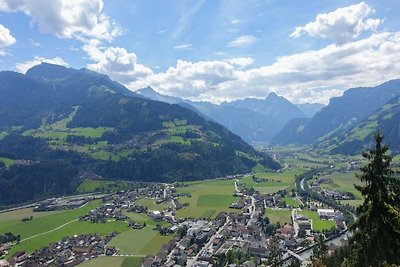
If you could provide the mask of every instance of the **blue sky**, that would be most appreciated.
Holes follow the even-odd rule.
[[[149,85],[161,93],[217,103],[247,97],[265,97],[269,92],[274,91],[294,102],[327,102],[330,97],[337,96],[350,87],[375,85],[390,79],[399,78],[400,60],[400,22],[397,14],[400,9],[400,2],[396,0],[374,1],[300,1],[296,0],[262,1],[229,1],[205,0],[201,1],[87,0],[0,0],[0,69],[24,72],[30,67],[43,61],[79,68],[85,67],[106,74],[133,90]]]

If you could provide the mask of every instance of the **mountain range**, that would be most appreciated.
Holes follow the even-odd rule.
[[[51,195],[61,195],[73,192],[82,178],[95,177],[140,181],[171,181],[204,179],[248,172],[257,165],[272,169],[281,167],[267,155],[256,151],[239,137],[217,123],[201,116],[192,108],[150,100],[131,91],[103,75],[84,69],[79,70],[43,63],[30,69],[25,75],[9,71],[0,72],[0,158],[6,158],[16,163],[8,167],[0,166],[0,206],[37,199]]]
[[[399,129],[399,120],[395,121],[399,114],[397,107],[398,96],[400,95],[400,80],[392,80],[374,87],[358,88],[349,89],[340,97],[336,97],[331,99],[329,104],[318,112],[310,119],[295,119],[289,122],[271,141],[271,145],[303,144],[313,144],[318,147],[325,148],[334,153],[338,153],[353,154],[358,153],[367,147],[371,143],[373,134],[377,129],[382,130],[386,137],[385,141],[390,144],[392,149],[398,151],[400,150],[399,141],[400,137],[398,133]]]
[[[283,97],[271,93],[264,99],[248,98],[231,102],[224,102],[218,105],[207,102],[196,102],[159,94],[150,87],[138,90],[137,93],[148,98],[169,103],[174,103],[190,107],[201,115],[220,123],[250,143],[264,142],[271,146],[292,144],[303,145],[313,145],[332,153],[356,154],[371,146],[373,133],[378,129],[382,130],[386,137],[385,141],[390,145],[393,151],[400,151],[399,120],[395,120],[400,116],[396,105],[400,90],[400,80],[392,80],[377,86],[353,88],[346,90],[342,96],[332,98],[327,106],[319,104],[304,104],[294,105]]]
[[[271,138],[277,134],[288,121],[295,118],[300,118],[311,117],[324,106],[321,104],[307,104],[295,105],[283,97],[272,92],[264,99],[249,98],[228,102],[224,102],[219,105],[213,104],[209,102],[197,102],[160,94],[150,87],[135,91],[139,94],[147,98],[168,103],[182,105],[186,107],[190,106],[205,117],[213,120],[223,125],[246,141],[252,143],[262,142],[265,143],[269,142]]]

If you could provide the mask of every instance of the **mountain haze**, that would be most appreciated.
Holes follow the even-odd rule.
[[[270,93],[265,99],[246,98],[246,99],[229,102],[225,102],[217,105],[207,102],[196,102],[175,97],[168,96],[160,94],[148,87],[135,92],[147,98],[164,102],[182,105],[189,105],[205,117],[213,120],[223,125],[236,134],[248,142],[267,142],[289,121],[294,118],[303,117],[307,116],[295,105],[291,103],[285,98],[274,93]]]

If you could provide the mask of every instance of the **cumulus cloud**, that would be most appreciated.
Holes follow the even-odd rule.
[[[374,12],[374,9],[365,3],[361,2],[358,4],[352,5],[347,7],[339,8],[332,12],[319,14],[314,21],[307,24],[301,27],[297,27],[290,37],[296,38],[304,34],[315,37],[325,38],[333,40],[337,44],[343,44],[353,40],[359,36],[362,32],[370,30],[375,31],[380,24],[382,20],[369,18]]]
[[[253,44],[256,40],[256,38],[252,35],[242,35],[244,36],[240,36],[228,43],[228,47],[242,47],[247,46]]]
[[[31,25],[37,25],[40,31],[44,33],[51,33],[56,35],[61,38],[86,38],[88,37],[106,40],[111,40],[115,37],[121,34],[122,30],[110,18],[103,14],[103,0],[60,0],[56,1],[52,0],[0,0],[0,11],[15,12],[22,12],[31,17]]]
[[[250,57],[238,57],[240,58],[235,58],[224,60],[227,62],[233,65],[241,67],[246,67],[254,63],[254,59]]]
[[[327,103],[331,97],[340,95],[346,88],[361,86],[372,86],[391,79],[399,78],[400,68],[400,33],[383,32],[373,34],[369,37],[361,40],[352,42],[339,46],[333,44],[318,50],[312,50],[301,53],[280,57],[272,64],[257,68],[242,70],[239,62],[244,60],[218,61],[207,61],[193,62],[178,60],[175,67],[170,67],[166,72],[154,73],[149,72],[137,79],[133,79],[125,84],[133,90],[149,85],[162,93],[200,101],[206,100],[216,103],[248,97],[255,97],[262,98],[272,91],[284,96],[290,100],[298,103],[315,102]]]
[[[4,55],[6,53],[1,49],[12,45],[16,42],[16,40],[11,34],[9,29],[0,24],[0,55]]]
[[[124,84],[126,84],[134,80],[139,80],[144,78],[153,74],[153,71],[141,64],[137,64],[137,57],[135,53],[129,52],[125,49],[120,47],[101,47],[99,41],[95,40],[91,40],[91,42],[87,43],[83,48],[87,53],[91,60],[96,62],[87,66],[91,70],[109,75],[111,78],[116,80]]]
[[[134,81],[127,85],[129,88],[138,89],[148,85],[149,84],[163,93],[175,95],[183,97],[194,98],[198,97],[210,91],[217,89],[220,84],[235,79],[235,70],[233,66],[227,62],[215,61],[202,61],[194,63],[182,60],[178,60],[175,67],[171,67],[165,72],[159,73],[149,76],[142,80]]]
[[[36,56],[33,60],[24,62],[22,63],[17,63],[15,68],[16,68],[17,71],[24,74],[32,67],[40,64],[43,62],[60,65],[63,66],[67,67],[69,66],[63,59],[59,57],[49,58],[45,58],[40,56]]]

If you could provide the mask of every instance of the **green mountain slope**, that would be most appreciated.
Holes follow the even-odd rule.
[[[272,169],[280,168],[269,156],[256,151],[239,137],[233,134],[221,125],[205,119],[193,111],[180,106],[163,103],[142,98],[105,76],[86,70],[76,70],[48,64],[42,64],[31,69],[24,75],[8,72],[0,72],[0,93],[2,94],[0,112],[0,157],[17,160],[15,164],[8,168],[0,168],[0,205],[16,203],[52,195],[68,194],[74,191],[81,178],[99,176],[109,179],[118,179],[142,181],[168,181],[205,179],[224,176],[230,174],[249,172],[254,165],[260,164]],[[34,182],[35,191],[24,194]],[[42,175],[45,170],[50,175]]]
[[[311,144],[324,139],[330,139],[333,135],[343,133],[354,126],[357,123],[365,119],[395,96],[400,95],[400,80],[392,80],[375,87],[365,88],[355,88],[347,90],[341,97],[336,97],[331,99],[329,105],[323,108],[308,122],[307,122],[302,130],[296,133],[293,132],[288,135],[295,136],[290,142],[296,144]],[[280,134],[274,138],[275,143],[280,144],[288,144],[280,140]]]
[[[327,147],[333,153],[351,154],[352,155],[360,153],[361,151],[370,147],[373,143],[373,134],[378,129],[382,131],[385,136],[385,143],[389,145],[394,152],[400,152],[400,95],[391,100],[381,108],[372,114],[366,119],[360,122],[355,126],[342,134],[337,134],[332,136],[329,141],[325,140],[317,145]]]

